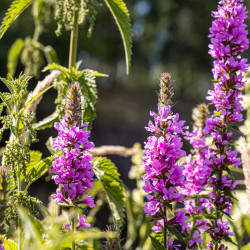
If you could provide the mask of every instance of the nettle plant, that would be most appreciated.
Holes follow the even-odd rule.
[[[174,104],[172,100],[174,81],[169,73],[163,73],[159,80],[158,108],[157,112],[151,112],[154,122],[150,121],[146,130],[151,133],[146,142],[143,153],[137,143],[131,150],[121,146],[105,146],[97,148],[90,139],[92,124],[95,117],[95,104],[97,100],[96,77],[108,76],[91,69],[79,70],[80,62],[76,62],[78,35],[78,29],[81,24],[89,23],[88,36],[91,35],[100,1],[93,0],[14,0],[11,5],[0,27],[0,39],[14,21],[31,4],[35,27],[33,38],[17,39],[11,47],[8,56],[8,77],[0,79],[10,91],[0,93],[1,128],[0,135],[9,129],[10,137],[2,151],[2,162],[0,170],[0,223],[1,236],[0,249],[158,249],[249,249],[249,245],[243,246],[245,237],[250,236],[250,224],[247,214],[234,221],[231,217],[234,199],[237,205],[235,190],[237,184],[230,171],[242,172],[239,168],[241,161],[234,148],[233,130],[237,130],[237,123],[243,120],[243,110],[241,93],[245,84],[242,73],[247,72],[248,68],[247,59],[241,57],[241,53],[249,47],[245,22],[247,12],[242,0],[221,0],[218,4],[218,10],[212,13],[214,20],[210,29],[210,38],[209,53],[214,58],[213,79],[214,90],[208,90],[207,103],[200,104],[193,112],[194,124],[192,132],[172,109]],[[44,45],[38,40],[45,26],[49,24],[53,15],[58,25],[55,33],[59,36],[65,29],[71,32],[68,69],[58,64],[56,50],[49,45]],[[124,45],[127,69],[129,74],[131,54],[131,32],[130,15],[123,0],[104,0],[118,25]],[[131,190],[124,186],[116,167],[111,161],[103,156],[110,153],[125,156],[132,156],[133,165],[129,174],[130,179],[136,179],[137,189]],[[48,172],[48,179],[53,179],[58,188],[53,192],[48,206],[28,194],[31,184]],[[41,121],[35,121],[37,106],[46,92],[52,88],[57,89],[56,110],[51,115]],[[59,136],[49,139],[46,145],[52,154],[43,160],[41,152],[30,150],[31,143],[37,141],[36,131],[54,126]],[[107,201],[112,215],[112,225],[104,232],[94,226],[98,214]],[[42,71],[53,71],[43,80],[38,82],[34,90],[28,94],[27,87],[31,76],[39,76],[45,58],[48,64]],[[245,176],[249,179],[249,151],[245,143],[242,150]],[[14,78],[19,57],[25,72]],[[193,147],[188,155],[182,148],[184,139]],[[238,227],[238,223],[244,223],[246,230]],[[127,234],[123,231],[127,222]]]

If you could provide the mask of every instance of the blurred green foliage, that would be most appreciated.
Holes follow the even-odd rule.
[[[126,4],[131,13],[131,17],[133,25],[133,51],[131,72],[130,76],[126,76],[124,53],[119,32],[109,12],[108,8],[98,8],[98,13],[96,17],[96,24],[91,38],[87,38],[88,25],[80,29],[79,38],[78,60],[83,60],[83,68],[91,68],[109,74],[111,78],[101,80],[104,86],[112,86],[116,85],[135,90],[146,91],[155,87],[156,79],[160,72],[170,71],[176,80],[175,89],[176,93],[185,98],[201,100],[206,94],[207,90],[211,85],[210,81],[211,77],[210,69],[213,61],[207,53],[209,41],[207,37],[212,19],[210,15],[211,11],[216,9],[217,1],[189,0],[185,1],[177,0],[160,0],[156,1],[142,0],[127,0]],[[22,14],[22,22],[14,22],[10,29],[4,36],[0,42],[0,67],[2,76],[6,75],[7,52],[17,37],[24,38],[33,34],[35,26],[30,13],[31,7]],[[69,34],[65,33],[59,38],[55,35],[56,25],[55,21],[51,19],[49,27],[45,25],[45,29],[39,40],[44,46],[50,45],[57,50],[59,60],[61,64],[66,66],[68,61]],[[9,6],[9,0],[1,0],[0,7],[0,20],[2,21],[4,14]],[[19,61],[19,71],[24,70]],[[104,1],[98,1],[102,4],[105,5]],[[250,2],[245,3],[250,7]]]

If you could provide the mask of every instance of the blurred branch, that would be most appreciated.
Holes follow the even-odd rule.
[[[141,149],[135,148],[127,148],[123,146],[105,145],[102,146],[93,148],[91,152],[92,152],[94,156],[100,156],[113,154],[114,155],[119,155],[124,157],[128,157],[136,154],[141,152]]]

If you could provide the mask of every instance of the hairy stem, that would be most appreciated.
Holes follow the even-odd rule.
[[[78,28],[79,10],[80,0],[76,0],[76,7],[74,15],[74,19],[73,22],[74,22],[72,31],[71,32],[70,44],[69,59],[69,69],[70,69],[75,66],[76,60],[77,49],[78,33]]]

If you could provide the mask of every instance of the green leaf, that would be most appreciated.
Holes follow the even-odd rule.
[[[32,0],[14,0],[8,10],[6,14],[5,18],[4,18],[0,28],[0,40],[4,34],[10,26],[14,21],[14,20],[18,18],[18,16],[34,1]]]
[[[166,225],[166,227],[170,233],[171,233],[177,237],[177,239],[182,240],[183,242],[183,237],[181,233],[174,227],[170,227],[169,225]]]
[[[238,228],[237,227],[235,222],[231,220],[228,220],[228,221],[231,226],[231,227],[233,230],[234,235],[238,245],[240,246],[241,239]]]
[[[235,166],[231,165],[228,167],[231,171],[239,173],[242,173],[243,175],[243,169],[237,168]]]
[[[47,128],[51,128],[55,122],[59,120],[59,116],[57,112],[54,112],[54,113],[47,117],[41,121],[37,123],[33,124],[32,123],[32,127],[36,130],[42,130]]]
[[[219,116],[222,112],[222,110],[217,111],[219,112],[214,113],[213,117],[215,117]]]
[[[82,95],[81,106],[82,104],[82,117],[84,122],[89,122],[88,129],[91,129],[92,123],[96,115],[95,108],[95,104],[97,100],[97,89],[96,84],[95,77],[92,70],[83,70],[82,75],[79,79]]]
[[[150,238],[152,242],[152,244],[155,250],[166,250],[162,244],[155,238],[153,236],[149,235]]]
[[[238,246],[234,241],[233,243],[233,241],[229,236],[225,235],[223,236],[225,241],[228,242],[232,243],[233,245]]]
[[[25,171],[30,172],[35,165],[40,161],[42,157],[42,153],[39,151],[32,151],[31,149],[30,154],[30,161],[28,165],[27,166],[27,170]]]
[[[45,47],[44,47],[43,51],[47,61],[50,64],[55,63],[59,63],[59,62],[56,51],[54,49],[52,46],[47,46]]]
[[[23,48],[23,44],[24,44],[22,39],[20,38],[13,43],[8,53],[8,60],[7,67],[9,76],[13,77],[16,71],[16,68],[19,56]]]
[[[42,244],[42,233],[41,235],[39,228],[42,226],[35,223],[34,219],[29,216],[27,210],[22,207],[17,207],[18,213],[23,224],[25,228],[24,232],[30,234],[35,241],[36,242]]]
[[[248,215],[244,215],[244,219],[243,224],[244,222],[244,227],[248,235],[250,236],[250,220]]]
[[[108,159],[103,157],[95,157],[93,161],[94,167],[93,165],[93,169],[97,178],[101,181],[104,189],[105,190],[107,199],[114,219],[114,223],[117,228],[121,228],[122,227],[124,223],[124,219],[125,197],[125,190],[123,186],[123,184],[119,177],[120,177],[120,175],[117,170],[116,166]]]
[[[62,66],[55,63],[51,63],[53,64],[50,64],[43,69],[42,71],[44,72],[48,70],[59,70],[64,76],[65,77],[69,79],[70,79],[70,70],[67,68]]]
[[[7,240],[3,240],[4,245],[4,249],[7,250],[18,250],[18,246],[17,243],[16,243],[13,241],[9,239],[5,239]]]
[[[51,165],[54,159],[54,157],[52,156],[47,158],[46,158],[35,165],[30,172],[27,177],[28,178],[28,182],[26,186],[25,185],[25,190],[27,190],[31,184],[47,172]]]
[[[40,92],[24,105],[25,106],[21,109],[21,113],[22,112],[33,102],[47,91],[54,86],[52,85],[50,86],[44,90]]]
[[[250,250],[250,243],[248,243],[248,244],[242,247],[241,246],[241,250]]]
[[[127,8],[125,3],[121,0],[104,0],[111,12],[115,20],[121,34],[124,46],[125,51],[127,74],[129,74],[129,70],[131,62],[132,48],[132,33],[131,28],[130,15]]]
[[[5,104],[9,110],[10,112],[12,109],[9,103],[9,94],[8,93],[4,93],[0,92],[0,97]],[[0,80],[2,80],[1,77]]]

